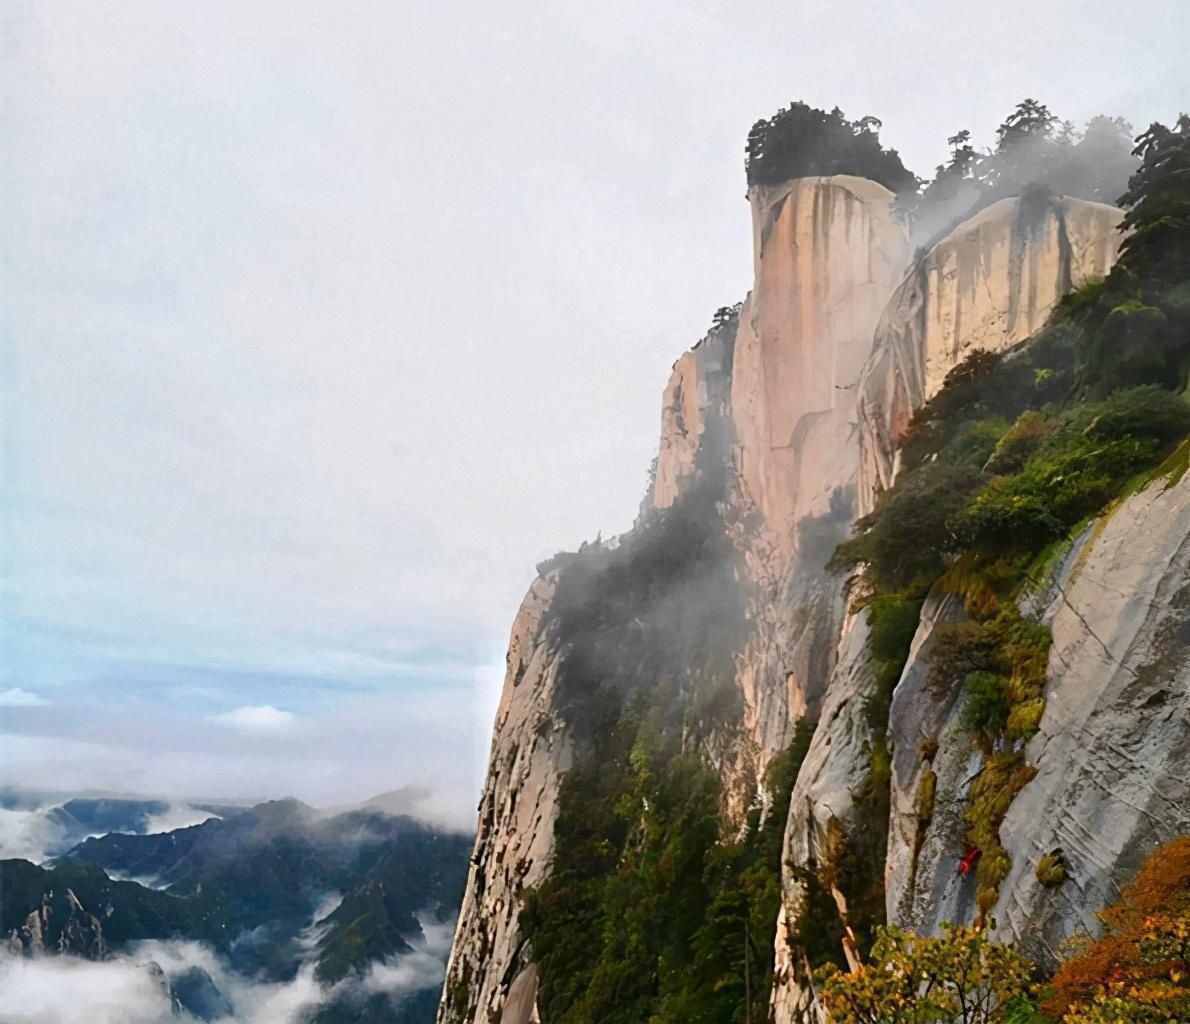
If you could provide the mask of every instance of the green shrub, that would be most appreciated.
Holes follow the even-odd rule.
[[[970,468],[931,464],[909,475],[904,482],[882,496],[875,510],[856,524],[857,535],[837,548],[831,566],[841,568],[863,563],[867,565],[869,582],[880,592],[920,592],[946,568],[946,551],[953,550],[955,539],[947,524],[950,517],[961,510],[979,482],[978,472]]]
[[[1055,514],[1035,481],[1026,476],[995,478],[982,489],[967,506],[950,519],[949,525],[962,546],[991,555],[1039,550],[1064,533],[1063,523]]]
[[[964,685],[966,697],[962,718],[964,727],[979,736],[988,748],[1005,731],[1011,709],[1004,693],[1004,681],[1001,676],[985,671],[974,671],[966,675]]]
[[[869,647],[874,657],[881,660],[904,664],[917,629],[922,601],[895,594],[881,594],[867,604],[867,614],[870,631]]]
[[[1035,869],[1035,876],[1041,884],[1047,887],[1057,887],[1067,878],[1065,859],[1058,853],[1052,853],[1044,856],[1040,859]]]
[[[1092,417],[1084,429],[1090,437],[1101,440],[1132,438],[1151,441],[1161,447],[1180,440],[1190,432],[1190,406],[1183,397],[1155,386],[1150,385],[1118,391],[1091,408]]]
[[[986,462],[986,468],[993,473],[1000,474],[1019,471],[1030,456],[1056,431],[1057,427],[1038,410],[1030,409],[1021,413],[1011,427],[1002,433],[995,445],[994,450]]]

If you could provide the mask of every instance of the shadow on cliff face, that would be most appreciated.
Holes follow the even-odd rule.
[[[817,573],[826,568],[837,547],[850,537],[855,514],[855,487],[850,485],[846,487],[836,487],[830,495],[828,511],[824,515],[803,517],[797,524],[798,549],[798,572]]]

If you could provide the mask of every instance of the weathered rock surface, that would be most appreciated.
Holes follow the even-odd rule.
[[[800,1024],[821,1019],[814,997],[809,965],[793,939],[806,908],[806,887],[797,875],[800,868],[812,867],[822,860],[832,831],[851,832],[856,822],[856,795],[863,783],[870,760],[870,737],[863,704],[874,688],[866,615],[848,615],[815,732],[792,793],[782,855],[782,902],[775,939],[775,963],[770,1019],[775,1024]],[[847,911],[845,897],[836,890],[831,893],[845,920]]]
[[[1054,597],[1046,616],[1054,638],[1048,669],[1047,705],[1038,734],[1028,746],[1028,757],[1039,773],[1015,799],[1001,830],[1002,842],[1014,861],[994,913],[1002,934],[1020,943],[1031,954],[1052,962],[1064,938],[1095,926],[1095,912],[1117,895],[1119,887],[1155,847],[1190,828],[1190,477],[1169,488],[1162,479],[1125,501],[1071,551],[1054,576]],[[1069,865],[1067,880],[1056,889],[1045,888],[1034,875],[1039,858],[1060,847]]]
[[[710,418],[727,416],[730,397],[730,378],[737,320],[733,319],[711,330],[705,338],[677,360],[663,394],[661,431],[655,475],[649,500],[654,508],[668,508],[680,495],[682,484],[695,469],[695,457]]]
[[[881,185],[863,178],[840,176],[800,179],[777,186],[756,186],[750,191],[753,231],[755,284],[741,314],[735,349],[731,399],[739,469],[745,490],[760,512],[780,551],[787,557],[797,548],[797,523],[806,517],[829,514],[832,493],[853,483],[859,454],[855,434],[855,395],[860,373],[871,352],[874,327],[909,261],[907,230],[891,215],[892,194]]]
[[[1108,273],[1119,251],[1121,211],[1113,206],[1043,193],[1034,197],[1001,199],[960,224],[919,259],[896,290],[877,327],[871,360],[864,369],[858,399],[861,438],[860,512],[868,512],[873,495],[890,485],[895,471],[895,452],[914,411],[939,390],[948,372],[974,350],[1007,350],[1039,331],[1062,295]]]
[[[908,234],[890,213],[888,190],[865,179],[838,176],[752,189],[755,284],[738,315],[677,361],[664,394],[660,450],[647,505],[660,510],[675,504],[707,444],[730,441],[733,472],[725,514],[748,575],[747,641],[734,659],[743,710],[740,732],[714,749],[729,820],[738,822],[758,796],[765,766],[789,741],[799,718],[818,722],[786,818],[782,901],[770,1019],[775,1024],[819,1020],[809,970],[794,941],[806,907],[805,875],[868,825],[865,796],[875,743],[865,705],[876,687],[865,613],[848,614],[846,583],[824,567],[831,551],[896,474],[895,449],[914,409],[936,392],[948,371],[976,348],[1004,350],[1038,331],[1063,293],[1107,272],[1116,256],[1120,210],[1052,195],[1000,201],[950,232],[908,272]],[[1019,794],[1000,832],[1014,865],[994,914],[1003,932],[1051,953],[1063,938],[1085,925],[1143,853],[1187,822],[1190,613],[1190,482],[1163,492],[1158,485],[1130,499],[1072,549],[1031,611],[1049,616],[1054,632],[1047,711],[1027,755],[1040,774]],[[522,889],[541,881],[549,867],[558,787],[573,748],[553,703],[561,648],[548,623],[556,576],[536,581],[515,624],[475,853],[439,1016],[440,1024],[529,1024],[536,1019],[537,970],[520,955],[516,921]],[[974,881],[954,871],[962,851],[964,802],[980,756],[960,727],[962,693],[930,694],[924,685],[938,628],[963,616],[958,602],[939,594],[929,598],[890,711],[891,804],[884,886],[888,919],[923,931],[974,915]],[[1059,889],[1043,889],[1032,874],[1038,857],[1060,845],[1072,864],[1072,878]],[[927,772],[935,788],[932,815],[922,821],[916,795]],[[850,918],[845,895],[830,890],[844,923]]]
[[[439,1021],[487,1023],[499,1019],[518,969],[520,895],[524,888],[540,883],[549,868],[560,779],[570,763],[570,742],[554,710],[554,692],[559,662],[557,645],[548,627],[548,615],[556,584],[556,573],[537,578],[524,600],[513,627],[507,659],[507,673],[496,719],[488,774],[480,805],[479,828],[464,898],[448,965]]]
[[[885,872],[886,913],[890,922],[929,934],[942,920],[969,923],[976,913],[974,875],[960,876],[956,868],[963,855],[966,826],[963,819],[967,791],[981,764],[980,752],[961,728],[962,687],[953,687],[947,692],[933,692],[926,686],[931,654],[938,627],[966,619],[960,599],[936,592],[925,603],[908,660],[895,689],[890,709],[889,736],[892,758],[889,835]],[[927,773],[934,774],[935,803],[927,825],[919,821],[917,796]]]
[[[1041,610],[1055,637],[1048,667],[1047,703],[1040,730],[1025,752],[1038,774],[1015,798],[1001,827],[1001,840],[1013,863],[993,913],[1000,932],[1042,962],[1055,963],[1065,938],[1097,928],[1095,913],[1117,895],[1120,884],[1156,846],[1190,829],[1190,568],[1190,476],[1168,490],[1162,480],[1130,498],[1076,540],[1040,592],[1025,602],[1026,613]],[[949,598],[928,602],[911,657],[895,691],[890,722],[894,759],[886,887],[888,920],[928,934],[946,920],[970,922],[976,914],[973,879],[956,875],[965,829],[962,818],[967,787],[979,769],[979,757],[961,728],[962,697],[924,691],[931,636],[940,623],[963,617],[957,601]],[[917,849],[915,795],[926,765],[917,754],[921,740],[937,741],[935,814]],[[1066,882],[1049,889],[1034,876],[1039,859],[1060,848],[1069,866]]]

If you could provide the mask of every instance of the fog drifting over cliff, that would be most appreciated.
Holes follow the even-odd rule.
[[[977,145],[1022,96],[1035,95],[1078,124],[1097,113],[1170,118],[1184,100],[1185,7],[1176,0],[1142,0],[1129,8],[1134,35],[1107,1],[984,5],[929,2],[907,12],[854,5],[502,5],[460,3],[231,5],[8,4],[3,12],[6,227],[3,262],[5,533],[3,690],[4,770],[10,781],[67,787],[147,779],[175,796],[248,797],[288,792],[315,802],[349,801],[404,782],[435,781],[463,816],[473,807],[510,620],[538,558],[630,524],[656,443],[658,397],[674,354],[703,334],[714,307],[741,299],[747,287],[748,222],[739,154],[748,125],[795,97],[883,119],[883,137],[923,176],[944,158],[947,135],[971,127]]]

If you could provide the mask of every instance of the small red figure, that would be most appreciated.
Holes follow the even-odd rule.
[[[968,845],[965,849],[963,857],[958,866],[958,873],[963,876],[967,876],[979,858],[982,852],[979,848]]]

